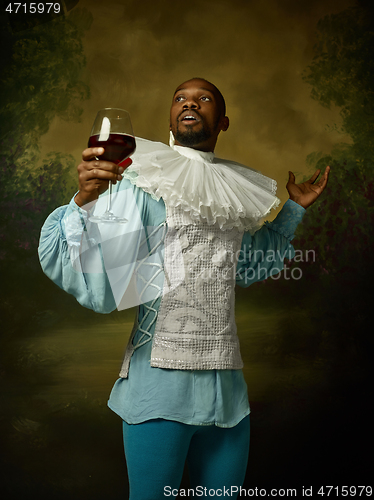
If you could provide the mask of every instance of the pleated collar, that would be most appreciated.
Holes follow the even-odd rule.
[[[160,143],[136,138],[137,149],[132,158],[133,162],[124,174],[133,184],[147,192],[158,201],[161,197],[166,206],[180,206],[189,213],[193,221],[202,221],[210,225],[218,224],[221,229],[226,230],[234,228],[254,232],[260,226],[260,220],[273,208],[277,207],[281,201],[276,197],[276,182],[256,171],[230,161],[217,158],[213,152],[205,152],[182,146],[177,146],[171,141],[170,146]]]

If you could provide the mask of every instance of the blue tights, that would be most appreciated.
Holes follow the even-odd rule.
[[[241,487],[245,477],[249,448],[249,415],[233,428],[222,428],[215,426],[203,426],[189,425],[173,421],[158,419],[147,421],[140,424],[130,425],[123,421],[123,431],[125,451],[130,487],[130,500],[158,500],[175,497],[181,481],[185,462],[187,460],[191,489],[195,489],[195,495],[204,498],[238,498],[235,489]],[[224,488],[230,490],[233,485],[233,495],[224,495]],[[217,491],[217,496],[212,495],[212,491],[208,494],[209,489]],[[204,491],[205,487],[206,495],[200,494]]]

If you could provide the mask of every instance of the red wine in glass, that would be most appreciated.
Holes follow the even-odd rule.
[[[99,111],[95,119],[88,143],[88,147],[104,147],[104,153],[97,159],[111,162],[118,165],[126,159],[135,151],[136,145],[133,134],[130,116],[127,111],[117,108],[106,108]],[[90,216],[89,220],[96,223],[126,223],[127,219],[114,215],[111,209],[112,197],[112,182],[109,180],[107,199],[107,207],[105,212],[101,216],[94,215]]]
[[[110,133],[108,138],[104,141],[99,141],[100,135],[98,134],[94,135],[89,138],[88,147],[92,148],[95,147],[101,147],[105,148],[104,153],[98,158],[100,159],[118,164],[131,155],[135,150],[136,146],[134,137],[126,134],[116,133]]]

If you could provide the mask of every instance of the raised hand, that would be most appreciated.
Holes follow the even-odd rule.
[[[330,170],[330,166],[327,166],[324,173],[318,182],[316,181],[321,172],[319,168],[310,179],[302,183],[298,184],[295,183],[295,177],[293,173],[289,171],[289,178],[286,187],[291,200],[293,200],[304,208],[306,208],[313,204],[324,190],[327,184]]]
[[[120,165],[110,162],[96,159],[103,154],[104,148],[86,148],[82,154],[82,160],[78,167],[79,191],[75,198],[75,202],[81,207],[86,204],[96,200],[98,196],[107,190],[110,179],[113,184],[122,179],[122,174],[125,168],[131,164],[131,159],[124,160]]]

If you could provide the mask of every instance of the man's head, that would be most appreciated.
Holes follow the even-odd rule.
[[[216,86],[204,79],[195,78],[185,82],[178,86],[174,94],[170,114],[170,129],[173,133],[175,140],[175,144],[192,148],[204,151],[214,151],[218,136],[220,132],[227,130],[229,123],[229,119],[225,115],[225,102],[223,96]]]

